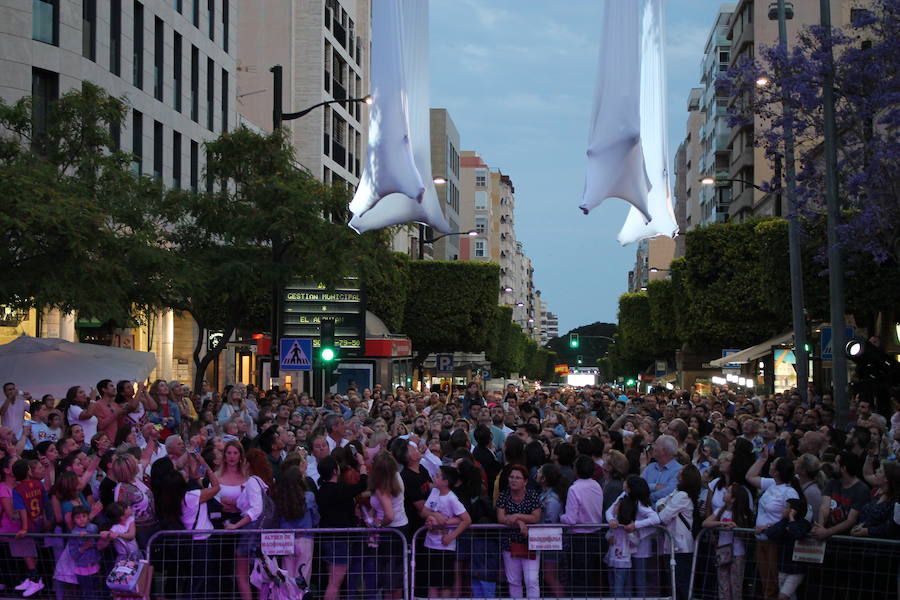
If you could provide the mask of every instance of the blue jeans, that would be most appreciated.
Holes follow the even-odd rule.
[[[471,580],[472,596],[474,598],[492,598],[496,597],[496,589],[497,583],[493,582],[480,580],[473,577]]]
[[[635,596],[639,598],[648,596],[647,574],[650,558],[639,558],[631,557],[633,577],[633,581]]]
[[[632,571],[630,568],[612,567],[609,572],[610,581],[613,591],[613,595],[618,598],[624,598],[631,597],[631,589]]]
[[[690,585],[693,557],[693,553],[675,553],[675,581],[676,587],[675,594],[676,600],[688,600],[688,593]]]

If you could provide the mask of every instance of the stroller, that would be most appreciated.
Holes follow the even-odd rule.
[[[276,559],[261,552],[254,563],[250,577],[250,581],[253,586],[260,590],[260,600],[301,600],[309,591],[309,586],[301,574],[295,581],[285,570],[280,567]]]

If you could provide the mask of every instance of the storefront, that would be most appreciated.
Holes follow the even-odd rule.
[[[744,388],[759,394],[772,394],[788,390],[797,386],[796,361],[792,348],[793,333],[789,332],[772,338],[761,343],[739,351],[723,351],[724,357],[709,362],[711,366],[723,369],[721,377],[713,377],[713,383],[727,382],[731,387]]]

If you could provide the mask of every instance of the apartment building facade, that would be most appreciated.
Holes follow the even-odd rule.
[[[367,104],[346,100],[365,97],[369,91],[370,5],[370,0],[293,0],[289,2],[242,2],[238,21],[238,32],[241,42],[238,52],[237,78],[239,110],[244,117],[266,131],[272,130],[273,90],[271,66],[283,66],[283,112],[296,112],[327,100],[345,100],[315,110],[302,118],[282,123],[289,131],[299,164],[325,183],[344,183],[352,189],[358,185],[366,150],[368,111]]]
[[[460,139],[459,133],[448,111],[442,108],[431,108],[430,113],[430,131],[432,172],[441,209],[453,234],[437,240],[434,244],[425,244],[425,258],[433,258],[439,260],[458,260],[460,255],[460,240],[462,236],[455,233],[469,231],[461,227],[460,212]],[[440,235],[425,227],[426,239]]]
[[[110,95],[125,98],[130,108],[122,127],[112,133],[118,148],[133,154],[132,169],[137,174],[157,177],[168,187],[204,188],[204,143],[236,126],[236,104],[237,0],[36,0],[4,3],[0,11],[0,48],[0,95],[8,104],[30,95],[38,106],[45,107],[62,95],[88,81],[105,89]],[[92,341],[157,353],[157,377],[190,380],[191,350],[197,335],[193,321],[167,311],[158,315],[149,326],[121,329],[99,319],[83,320],[76,315],[46,310],[39,318],[34,309],[20,319],[2,320],[0,342],[24,333],[76,341]],[[46,126],[38,116],[36,129]]]

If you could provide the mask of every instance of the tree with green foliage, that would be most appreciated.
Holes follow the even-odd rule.
[[[109,130],[121,126],[127,112],[126,101],[109,96],[104,90],[86,81],[80,89],[69,91],[51,105],[46,115],[39,115],[30,97],[9,105],[0,100],[0,172],[0,228],[5,242],[0,246],[0,262],[5,270],[0,282],[0,303],[17,308],[54,308],[88,317],[112,317],[123,327],[127,322],[133,305],[158,306],[170,295],[172,264],[166,246],[163,227],[172,212],[157,180],[134,176],[130,169],[131,155],[115,149]]]
[[[201,329],[193,353],[196,369],[195,389],[199,386],[207,366],[216,359],[236,329],[249,326],[261,330],[271,319],[271,294],[295,279],[318,281],[331,287],[348,275],[362,272],[373,273],[382,265],[390,264],[384,230],[358,235],[346,226],[348,193],[345,187],[324,184],[296,166],[293,150],[282,131],[262,136],[243,127],[223,134],[206,145],[208,159],[205,176],[213,182],[213,193],[194,193],[171,190],[172,204],[184,209],[169,229],[171,250],[178,261],[177,294],[169,306],[190,314]],[[222,338],[209,352],[204,352],[207,331],[224,331]]]
[[[499,266],[492,263],[453,261],[409,261],[409,284],[404,313],[402,330],[412,341],[415,365],[420,368],[429,353],[458,351],[467,352],[480,352],[486,348],[497,310],[497,291],[499,287]]]
[[[397,252],[391,252],[386,258],[386,262],[373,266],[361,274],[367,297],[367,310],[379,317],[392,332],[401,332],[403,327],[409,284],[410,262],[408,255]]]

